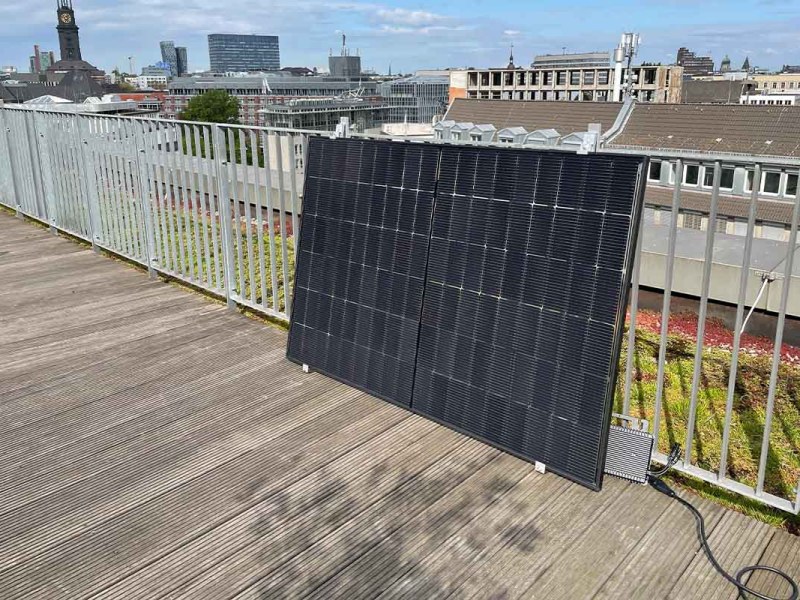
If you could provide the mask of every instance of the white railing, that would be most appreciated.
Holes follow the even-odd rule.
[[[668,220],[642,224],[634,267],[628,331],[624,348],[614,411],[650,420],[657,440],[654,458],[663,462],[672,442],[685,447],[685,458],[677,467],[684,472],[791,513],[800,512],[800,365],[793,360],[795,350],[783,344],[788,313],[795,339],[800,335],[800,293],[795,259],[800,201],[790,199],[791,217],[784,242],[770,242],[769,255],[782,257],[767,268],[756,263],[762,240],[756,240],[759,184],[765,166],[797,172],[798,164],[766,158],[652,153],[673,165],[675,175]],[[225,299],[231,307],[241,306],[287,322],[290,318],[292,286],[307,139],[317,132],[134,118],[41,112],[8,107],[0,110],[0,202],[19,213],[147,267],[152,276],[167,275]],[[722,166],[754,170],[744,235],[717,234]],[[686,162],[714,171],[702,232],[678,227]],[[766,288],[765,311],[759,311],[760,327],[773,329],[769,340],[742,334],[746,316]],[[691,296],[696,315],[688,332],[683,328],[674,305]],[[731,314],[726,339],[719,341],[720,323],[709,316],[725,309]],[[654,290],[661,309],[648,312],[641,307]],[[714,254],[721,244],[728,252],[723,258]]]

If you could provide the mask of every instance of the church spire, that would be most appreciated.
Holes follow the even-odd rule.
[[[510,46],[510,53],[508,66],[507,68],[511,69],[515,68],[515,65],[513,53],[513,47],[514,49],[513,42]]]

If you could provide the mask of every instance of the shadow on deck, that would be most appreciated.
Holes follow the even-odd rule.
[[[286,333],[241,316],[178,287],[149,280],[145,274],[0,212],[0,537],[0,595],[4,598],[268,598],[300,597],[519,598],[735,598],[734,590],[715,574],[697,546],[692,517],[680,506],[646,488],[608,477],[603,492],[596,494],[553,475],[538,475],[529,464],[317,374],[306,374],[284,359]],[[700,500],[721,563],[730,569],[760,561],[800,575],[800,539]]]

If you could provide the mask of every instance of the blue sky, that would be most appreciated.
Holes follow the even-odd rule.
[[[103,69],[128,68],[127,56],[135,55],[137,68],[160,60],[158,41],[167,38],[187,47],[191,70],[207,68],[207,33],[259,33],[280,35],[282,65],[287,66],[325,66],[330,47],[337,51],[342,30],[348,34],[348,46],[359,49],[364,67],[385,72],[391,62],[394,72],[450,66],[495,66],[507,63],[509,44],[513,43],[516,63],[528,65],[536,53],[613,49],[622,31],[639,31],[643,38],[641,61],[673,62],[677,48],[682,44],[702,54],[710,53],[718,64],[726,52],[737,66],[749,55],[752,64],[778,69],[783,63],[800,64],[800,0],[709,1],[699,0],[608,0],[601,2],[559,0],[445,0],[436,2],[386,1],[254,0],[73,0],[81,33],[83,56]],[[12,65],[25,71],[34,42],[57,52],[55,0],[0,0],[0,22],[4,23],[0,44],[0,65]]]

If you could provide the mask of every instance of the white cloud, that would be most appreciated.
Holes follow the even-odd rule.
[[[434,25],[449,20],[445,16],[422,10],[411,10],[400,8],[378,8],[375,14],[379,21],[385,24],[400,26],[421,27]]]

